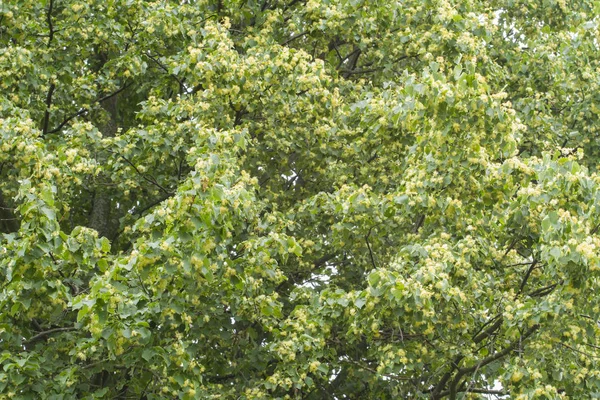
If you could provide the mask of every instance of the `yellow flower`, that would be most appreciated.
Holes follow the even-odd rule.
[[[516,383],[520,381],[523,377],[523,373],[520,371],[518,370],[514,372],[513,373],[510,379],[512,381],[510,382]]]

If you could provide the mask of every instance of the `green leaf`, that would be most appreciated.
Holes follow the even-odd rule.
[[[101,248],[104,253],[108,253],[110,251],[111,247],[110,242],[107,238],[103,237],[100,239],[101,247]]]
[[[143,350],[142,354],[142,358],[148,362],[149,362],[156,353],[151,349],[147,348]]]
[[[360,297],[356,299],[354,303],[357,308],[361,309],[366,303],[366,299],[364,297]]]

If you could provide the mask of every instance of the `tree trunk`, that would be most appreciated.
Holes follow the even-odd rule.
[[[8,207],[8,205],[4,199],[3,193],[0,190],[0,233],[10,233],[18,231],[19,227],[19,222],[14,213],[12,208]]]
[[[89,219],[88,227],[97,230],[100,237],[105,237],[112,239],[114,235],[115,227],[111,220],[111,211],[113,206],[110,192],[106,184],[108,180],[107,177],[99,176],[97,182],[94,194],[92,208]],[[109,120],[100,127],[101,132],[104,137],[114,137],[117,131],[118,95],[115,95],[100,103],[108,115]],[[98,154],[98,160],[101,164],[105,160],[106,154]]]

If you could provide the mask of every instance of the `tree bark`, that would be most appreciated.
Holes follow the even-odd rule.
[[[88,226],[97,231],[100,237],[105,237],[112,239],[116,231],[114,225],[111,220],[111,213],[113,206],[110,192],[105,184],[108,178],[99,175],[93,198],[92,209],[89,218]],[[118,101],[118,94],[101,102],[101,106],[108,113],[108,121],[102,124],[100,131],[104,137],[114,137],[117,131]],[[104,154],[98,154],[98,160],[101,164],[107,156]],[[105,54],[100,57],[104,63],[106,59]]]
[[[8,205],[5,200],[2,192],[0,190],[0,233],[10,233],[18,231],[19,227],[19,222],[12,210]]]

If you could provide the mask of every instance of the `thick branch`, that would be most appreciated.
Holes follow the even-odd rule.
[[[535,268],[539,260],[535,259],[534,259],[527,271],[521,283],[519,290],[515,296],[515,300],[522,293],[525,286],[531,274]]]
[[[475,364],[469,367],[459,369],[451,384],[449,392],[450,398],[452,400],[456,399],[457,388],[462,377],[470,373],[472,373],[489,364],[504,357],[513,351],[518,346],[540,328],[540,324],[536,324],[529,329],[517,340],[512,343],[503,350],[481,360]]]
[[[473,340],[475,344],[479,344],[481,342],[486,338],[490,336],[502,325],[503,321],[502,315],[500,314],[499,314],[482,327],[482,329],[488,324],[495,320],[497,321],[494,323],[488,328],[475,336]]]
[[[51,16],[53,9],[53,0],[49,0],[49,6],[46,15],[47,23],[49,28],[49,32],[47,46],[51,46],[50,45],[53,39],[54,34],[54,30],[52,20],[52,16]]]
[[[332,253],[325,255],[320,258],[316,260],[315,260],[313,264],[315,268],[318,268],[322,266],[332,259],[337,256],[337,253]]]
[[[434,399],[444,397],[450,391],[442,391],[450,379],[453,372],[457,369],[460,362],[465,357],[462,355],[457,355],[451,363],[451,369],[443,375],[438,383],[431,392]],[[475,344],[479,344],[485,339],[490,336],[500,327],[503,322],[502,314],[499,314],[482,326],[474,336],[473,340]],[[489,325],[490,325],[486,330],[485,327]]]
[[[226,374],[228,375],[216,376],[212,376],[206,377],[207,381],[211,383],[219,383],[224,382],[228,380],[230,380],[236,377],[236,375],[234,374]]]
[[[417,234],[419,230],[422,226],[424,222],[426,217],[425,214],[421,214],[418,218],[413,230],[413,233]]]
[[[365,238],[366,243],[368,248],[371,262],[373,266],[373,268],[377,268],[374,258],[371,246],[369,241],[369,237],[372,231],[372,228],[371,228]]]
[[[111,220],[111,214],[114,212],[112,194],[102,185],[108,181],[107,177],[100,175],[94,192],[91,213],[90,211],[88,226],[98,232],[99,236],[111,239],[114,235],[116,226]],[[108,120],[99,127],[100,131],[104,137],[114,137],[118,130],[118,98],[117,93],[125,89],[123,88],[116,93],[110,94],[98,100],[101,107],[108,113]],[[98,57],[101,63],[100,69],[107,61],[107,53],[98,53]],[[97,161],[103,163],[106,159],[106,155],[101,152],[96,157]]]
[[[542,297],[547,295],[551,293],[558,285],[563,283],[563,281],[559,281],[558,283],[555,283],[535,290],[527,294],[531,297]]]
[[[360,49],[356,49],[341,59],[336,69],[338,69],[338,71],[341,67],[347,60],[358,52],[360,51]]]
[[[348,69],[340,70],[340,72],[347,75],[346,78],[350,75],[361,74],[371,73],[380,71],[384,70],[387,66],[380,66],[378,67],[357,69],[354,67]],[[394,64],[405,59],[411,58],[415,56],[412,56],[406,55],[392,61],[392,64]]]
[[[55,89],[55,85],[56,84],[52,83],[49,88],[46,99],[46,110],[45,110],[43,122],[42,127],[42,135],[46,135],[48,131],[48,127],[50,115],[50,109],[52,102],[52,97]]]
[[[540,325],[536,324],[523,334],[519,340],[515,341],[505,349],[480,361],[476,364],[472,366],[465,368],[459,369],[459,375],[463,376],[462,375],[470,373],[501,358],[502,358],[508,354],[512,351],[520,344],[539,329]]]
[[[347,79],[351,75],[353,70],[355,70],[356,66],[357,66],[358,60],[362,52],[361,50],[357,48],[349,59],[349,65],[348,69],[343,72],[342,71],[343,77]]]
[[[451,369],[443,375],[438,384],[434,387],[432,391],[431,391],[433,399],[437,399],[444,396],[442,390],[445,386],[451,377],[452,373],[457,369],[460,362],[465,357],[461,355],[457,355],[454,359],[451,364]]]
[[[4,199],[3,193],[0,190],[0,232],[5,233],[10,233],[15,232],[19,230],[19,222],[13,212],[13,209],[8,206]]]

